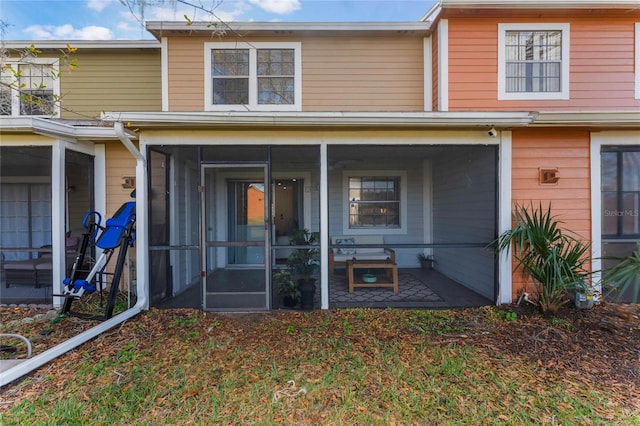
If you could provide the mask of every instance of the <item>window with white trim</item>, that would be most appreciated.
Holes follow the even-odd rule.
[[[346,197],[345,210],[345,221],[344,232],[350,234],[397,234],[406,232],[406,220],[407,180],[405,171],[390,171],[357,171],[343,172],[344,189]]]
[[[59,110],[58,102],[60,94],[60,88],[57,63],[53,63],[49,60],[37,59],[32,59],[27,63],[13,63],[9,62],[3,65],[0,77],[0,115],[9,116],[48,116],[58,114]]]
[[[498,24],[498,99],[506,100],[565,99],[569,99],[569,24]]]
[[[223,110],[250,111],[301,111],[301,43],[205,43],[205,111]]]

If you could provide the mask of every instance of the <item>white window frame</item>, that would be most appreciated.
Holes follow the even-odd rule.
[[[570,45],[570,23],[505,23],[503,24],[498,24],[498,100],[568,100],[570,97],[570,55],[569,49]],[[562,52],[560,82],[560,92],[506,92],[506,31],[561,31],[562,35],[561,46]]]
[[[302,83],[301,42],[259,42],[255,43],[237,42],[211,42],[204,44],[204,88],[205,92],[204,101],[204,111],[302,111]],[[249,50],[249,103],[245,105],[213,105],[212,85],[211,52],[215,49],[245,49]],[[283,105],[264,105],[258,104],[257,51],[259,49],[294,49],[294,103]]]
[[[407,197],[408,189],[407,172],[400,170],[360,170],[356,171],[343,171],[343,193],[342,197],[343,203],[343,235],[398,235],[407,233]],[[385,228],[381,227],[353,228],[350,227],[349,212],[350,205],[349,200],[349,178],[355,177],[400,177],[400,227]]]
[[[20,114],[20,106],[21,100],[19,96],[20,92],[17,88],[11,88],[11,114],[4,116],[20,117],[37,116],[42,117],[59,116],[60,112],[60,104],[59,99],[61,91],[60,90],[59,61],[51,58],[31,58],[26,61],[7,61],[4,65],[11,68],[17,72],[17,68],[21,65],[47,65],[51,67],[51,72],[58,76],[53,78],[52,88],[46,88],[53,91],[54,99],[53,110],[53,114],[49,115],[24,115]],[[29,90],[27,87],[25,90]],[[58,100],[55,100],[56,96]]]
[[[635,24],[635,99],[640,99],[640,21]]]
[[[592,261],[591,266],[594,273],[592,278],[592,282],[596,283],[596,289],[600,291],[601,272],[603,267],[602,254],[602,216],[603,212],[602,199],[601,159],[602,147],[607,146],[622,146],[633,148],[638,146],[637,131],[621,131],[609,130],[611,131],[591,132],[590,155],[591,199],[591,255]]]

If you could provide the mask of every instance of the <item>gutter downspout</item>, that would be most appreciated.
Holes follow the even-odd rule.
[[[147,287],[140,284],[146,282],[148,266],[148,261],[145,256],[148,247],[146,242],[147,234],[146,230],[148,209],[145,203],[136,204],[136,231],[141,238],[137,239],[136,250],[137,258],[143,261],[138,263],[136,279],[137,301],[136,305],[122,313],[105,321],[78,335],[69,339],[42,353],[26,360],[2,373],[0,377],[0,387],[5,386],[94,338],[108,330],[130,319],[148,308]],[[125,132],[123,124],[117,121],[114,125],[114,133],[136,160],[136,196],[142,196],[142,200],[146,200],[147,193],[146,186],[146,160]]]

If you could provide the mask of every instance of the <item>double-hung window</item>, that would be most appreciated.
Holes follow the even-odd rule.
[[[503,100],[569,99],[569,24],[499,24],[498,29],[498,99]]]
[[[205,111],[225,110],[230,111],[301,111],[301,43],[205,43]]]
[[[38,58],[33,58],[27,63],[18,63],[8,62],[4,64],[0,78],[0,115],[9,116],[39,116],[43,115],[48,116],[59,114],[59,101],[60,88],[57,65],[49,60]]]
[[[350,233],[360,230],[366,233],[402,233],[406,228],[406,172],[402,171],[392,172],[372,172],[349,172],[344,174],[345,188],[348,195],[346,214],[348,227],[344,229]]]

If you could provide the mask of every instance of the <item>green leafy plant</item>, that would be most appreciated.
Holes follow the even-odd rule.
[[[517,318],[517,313],[512,311],[501,310],[500,309],[499,314],[504,320],[509,321],[515,321]]]
[[[619,299],[628,289],[633,288],[633,294],[632,299],[633,303],[637,303],[640,292],[640,243],[637,244],[636,248],[632,254],[625,258],[614,258],[619,262],[614,266],[604,271],[604,277],[607,289],[607,295],[614,299]]]
[[[573,324],[569,321],[565,319],[554,317],[549,318],[549,323],[553,326],[557,328],[566,330],[570,330],[573,328]]]
[[[310,281],[313,275],[317,270],[319,262],[318,259],[318,249],[297,249],[292,252],[288,258],[288,265],[293,273],[306,281]]]
[[[494,243],[497,251],[508,251],[511,247],[519,269],[531,279],[536,290],[535,301],[544,314],[555,314],[559,308],[569,302],[569,292],[590,292],[588,281],[590,273],[584,266],[589,259],[590,245],[569,234],[559,226],[560,222],[551,214],[551,205],[545,210],[541,205],[537,208],[531,207],[530,211],[520,206],[515,207],[515,227],[501,234]]]
[[[273,280],[277,288],[278,293],[282,296],[291,298],[292,302],[297,303],[300,299],[301,295],[297,283],[293,280],[290,270],[284,269],[273,274]]]
[[[317,246],[312,248],[294,249],[289,256],[287,260],[287,264],[292,273],[305,281],[312,281],[312,275],[316,273],[319,265],[319,252]],[[313,233],[306,229],[297,229],[290,234],[291,244],[298,246],[310,246],[317,245],[317,233]]]
[[[305,228],[294,229],[289,235],[290,243],[292,245],[313,245],[318,243],[318,233],[311,231]]]
[[[435,263],[434,255],[433,254],[429,254],[419,253],[418,255],[417,253],[417,258],[423,268],[428,269],[434,268],[433,267]]]

